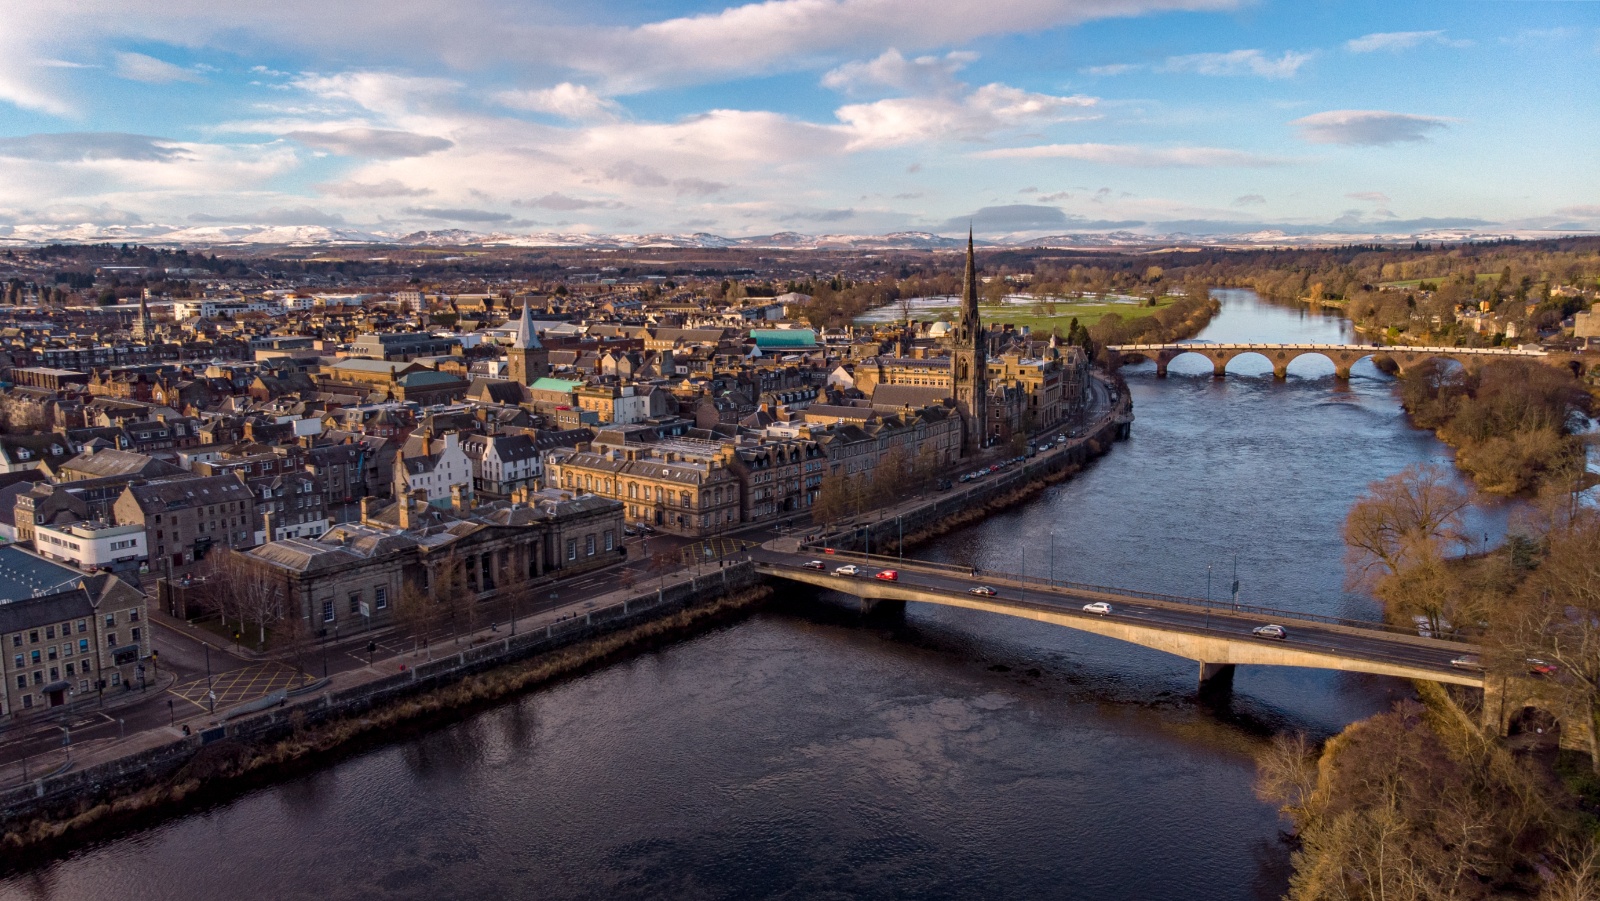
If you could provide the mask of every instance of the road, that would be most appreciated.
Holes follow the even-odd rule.
[[[863,571],[857,576],[837,576],[840,591],[854,593],[851,581],[872,580],[885,568],[893,568],[899,576],[895,583],[971,601],[971,589],[981,585],[997,589],[996,600],[1088,621],[1102,617],[1127,620],[1160,629],[1252,641],[1272,641],[1255,637],[1250,630],[1270,622],[1286,626],[1285,646],[1377,662],[1398,664],[1433,670],[1456,679],[1476,677],[1476,673],[1452,666],[1451,659],[1478,650],[1470,645],[1443,642],[1429,643],[1377,623],[1360,630],[1319,623],[1285,611],[1236,613],[1225,602],[1207,608],[1199,599],[1157,600],[1099,591],[1020,585],[1003,576],[973,576],[920,567],[913,561],[880,560],[874,565],[838,556],[824,560],[828,572],[847,562],[858,563]],[[778,571],[806,572],[804,564],[816,557],[780,551],[768,546],[752,552],[757,562],[770,564]],[[1110,615],[1084,612],[1083,605],[1104,600],[1113,606]]]

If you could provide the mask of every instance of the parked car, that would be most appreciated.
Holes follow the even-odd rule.
[[[1110,604],[1106,602],[1094,602],[1083,606],[1083,611],[1102,615],[1109,614],[1113,611]]]
[[[820,571],[825,570],[826,566],[821,560],[811,560],[802,564],[803,568]]]
[[[1557,672],[1559,667],[1537,658],[1527,658],[1526,662],[1529,668],[1529,672],[1533,674],[1547,676],[1552,675]]]
[[[882,570],[876,574],[875,579],[894,582],[898,580],[898,574],[896,570]]]
[[[625,525],[623,528],[624,535],[628,537],[633,537],[639,534],[638,530],[634,527]]]
[[[1453,658],[1450,662],[1451,666],[1464,669],[1479,670],[1483,669],[1479,655],[1467,654]]]
[[[1252,634],[1258,637],[1262,638],[1282,640],[1287,638],[1287,630],[1280,625],[1272,624],[1267,624],[1252,629]]]
[[[939,479],[936,483],[935,488],[939,491],[945,491],[949,490],[953,487],[952,482],[948,479]]]
[[[832,573],[837,576],[854,576],[860,574],[860,568],[852,564],[846,564],[836,568]]]
[[[997,595],[996,590],[991,587],[985,586],[979,586],[969,590],[970,594],[988,597],[993,597]]]

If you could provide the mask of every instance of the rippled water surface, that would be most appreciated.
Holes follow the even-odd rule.
[[[407,739],[0,882],[0,897],[53,899],[661,898],[1277,898],[1286,887],[1287,859],[1274,813],[1251,796],[1254,755],[1276,729],[1327,734],[1407,693],[1399,681],[1300,670],[1240,669],[1231,701],[1198,703],[1194,663],[1052,626],[913,604],[903,622],[863,621],[848,609],[796,591],[741,623],[560,685],[420,737]],[[1138,417],[1132,437],[1082,475],[1030,503],[918,552],[1088,582],[1194,594],[1226,592],[1237,556],[1242,601],[1299,610],[1372,617],[1372,601],[1343,591],[1339,521],[1360,488],[1413,462],[1447,459],[1447,448],[1405,424],[1388,378],[1364,362],[1348,384],[1334,381],[1331,362],[1303,357],[1276,383],[1264,358],[1237,359],[1225,380],[1212,380],[1208,361],[1188,356],[1159,381],[1148,364],[1126,370]],[[1342,322],[1227,291],[1223,310],[1202,339],[1316,342],[1346,340]]]

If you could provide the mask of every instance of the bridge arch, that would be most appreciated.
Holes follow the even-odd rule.
[[[1538,706],[1530,704],[1522,707],[1513,713],[1508,721],[1506,731],[1507,737],[1516,740],[1516,744],[1533,749],[1555,749],[1561,746],[1562,725],[1559,717],[1550,711]]]

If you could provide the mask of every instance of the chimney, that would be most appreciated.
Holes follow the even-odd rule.
[[[451,502],[452,510],[459,514],[464,513],[468,505],[466,494],[462,485],[457,484],[451,486]]]
[[[377,499],[369,496],[360,498],[360,514],[361,522],[365,524],[369,522],[376,505]]]
[[[276,540],[275,536],[278,519],[276,512],[272,510],[269,510],[263,514],[264,530],[265,532],[264,543],[270,543]]]
[[[413,520],[412,514],[413,510],[413,498],[408,494],[404,494],[399,498],[398,513],[398,521],[399,527],[403,530],[408,530],[412,528]]]

